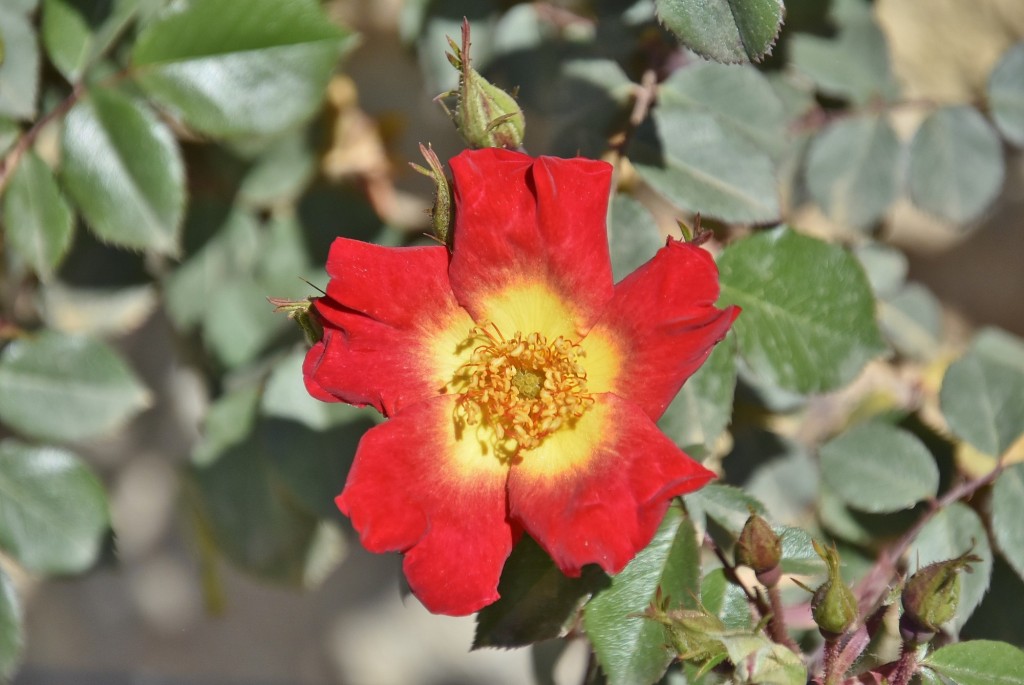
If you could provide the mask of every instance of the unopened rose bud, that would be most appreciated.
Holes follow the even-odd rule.
[[[752,513],[746,522],[737,541],[736,550],[736,559],[738,563],[750,567],[755,573],[759,582],[770,588],[777,584],[781,576],[780,564],[782,555],[781,541],[764,518]]]
[[[825,562],[828,568],[828,579],[814,593],[811,604],[813,618],[823,636],[827,639],[834,639],[846,632],[855,623],[858,612],[856,598],[841,577],[839,556],[835,547],[827,548],[814,541],[814,549]]]
[[[433,232],[438,241],[444,244],[448,244],[452,222],[452,212],[451,187],[440,161],[435,152],[430,147],[420,144],[419,148],[425,159],[429,169],[410,162],[413,169],[422,174],[431,178],[435,182],[434,201],[430,213]]]
[[[517,149],[522,146],[525,130],[525,118],[513,96],[490,83],[472,67],[469,53],[470,41],[469,22],[464,20],[462,27],[462,48],[449,37],[449,42],[452,52],[447,54],[448,60],[460,73],[459,90],[442,94],[439,98],[455,96],[457,100],[454,112],[448,112],[459,132],[469,145],[475,148],[494,147]]]
[[[960,570],[971,571],[970,564],[980,562],[981,558],[969,551],[954,559],[937,562],[920,569],[906,582],[901,596],[904,612],[900,622],[901,636],[908,642],[919,644],[929,641],[939,629],[955,615],[958,605],[961,588]]]

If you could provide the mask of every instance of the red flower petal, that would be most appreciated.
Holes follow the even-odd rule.
[[[607,339],[613,343],[607,348],[629,351],[618,356],[621,360],[615,378],[606,381],[607,387],[593,387],[594,392],[611,391],[639,405],[651,419],[658,420],[684,383],[708,357],[714,345],[723,339],[740,310],[735,305],[719,311],[714,305],[719,293],[717,266],[708,252],[691,244],[670,240],[653,258],[616,285],[615,294],[601,320],[588,335],[596,340]],[[585,343],[592,364],[598,369],[602,361],[601,347]]]
[[[510,514],[551,556],[565,574],[576,577],[585,564],[598,563],[607,573],[618,573],[651,539],[673,496],[699,489],[715,475],[687,456],[663,434],[639,407],[613,394],[595,396],[596,404],[572,427],[551,436],[536,449],[522,454],[521,461],[512,467],[508,484]]]
[[[459,362],[453,350],[473,325],[466,312],[457,305],[447,280],[447,251],[442,247],[388,248],[340,238],[333,243],[326,269],[331,276],[326,297],[316,300],[316,309],[325,328],[324,338],[308,352],[303,369],[307,387],[314,398],[373,406],[389,416],[406,404],[437,396]]]
[[[370,552],[405,552],[404,571],[412,590],[429,611],[461,616],[476,611],[498,599],[497,586],[502,567],[514,544],[515,532],[507,519],[505,487],[508,468],[492,457],[484,459],[475,440],[455,440],[453,419],[454,397],[443,396],[409,406],[400,414],[367,432],[361,441],[344,490],[336,502],[360,533],[362,543]]]
[[[588,329],[613,293],[606,227],[611,168],[607,163],[585,159],[533,158],[517,152],[491,148],[464,152],[450,161],[456,202],[456,219],[450,276],[457,299],[478,319],[485,318],[486,300],[525,281],[544,282],[574,308],[580,333]]]

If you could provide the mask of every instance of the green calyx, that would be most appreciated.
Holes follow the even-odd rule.
[[[268,301],[275,306],[274,313],[286,313],[288,317],[297,323],[302,331],[307,342],[311,346],[323,339],[323,328],[313,308],[313,298],[298,300],[293,300],[285,298],[267,297]]]
[[[513,96],[490,83],[472,67],[469,54],[470,40],[469,22],[464,20],[462,28],[462,42],[461,47],[450,38],[448,39],[452,52],[446,54],[449,61],[460,73],[459,89],[441,94],[438,99],[453,96],[457,98],[454,112],[447,111],[458,131],[470,146],[475,148],[496,147],[516,150],[522,146],[525,132],[525,118]]]
[[[851,590],[841,578],[839,554],[835,547],[827,548],[813,540],[814,549],[825,562],[828,569],[828,579],[814,592],[811,603],[813,619],[826,639],[841,635],[851,628],[857,619],[858,611],[856,599]]]
[[[444,169],[438,157],[431,147],[420,144],[419,149],[429,167],[424,167],[410,162],[411,167],[418,172],[432,179],[435,185],[433,207],[429,210],[434,236],[439,242],[446,245],[450,245],[451,229],[453,219],[452,206],[452,192],[450,183],[445,174]]]
[[[718,636],[726,632],[726,627],[719,618],[702,607],[695,609],[669,609],[669,598],[661,596],[659,588],[659,594],[645,612],[646,617],[663,625],[671,646],[680,660],[692,663],[699,666],[701,675],[728,658],[728,651]]]
[[[901,597],[904,613],[901,623],[902,632],[917,636],[927,636],[936,632],[955,615],[959,602],[961,587],[960,571],[971,571],[970,565],[981,561],[980,557],[969,551],[956,558],[931,564],[920,569],[906,582]]]

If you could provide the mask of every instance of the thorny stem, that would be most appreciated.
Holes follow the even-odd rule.
[[[824,685],[835,685],[844,674],[846,669],[839,668],[839,657],[841,650],[840,637],[826,638],[824,645]]]
[[[784,615],[784,608],[781,599],[781,593],[777,585],[767,588],[767,594],[770,602],[771,616],[767,628],[770,636],[772,640],[785,646],[795,653],[800,654],[801,650],[797,644],[789,635],[785,624]]]
[[[784,622],[781,596],[777,587],[767,588],[767,593],[751,589],[744,584],[736,572],[736,568],[726,557],[723,552],[709,535],[705,533],[705,544],[711,548],[721,563],[727,579],[743,590],[749,602],[754,605],[762,618],[768,617],[767,631],[769,636],[774,642],[784,645],[795,653],[800,654],[800,648],[789,636]]]
[[[859,597],[859,607],[862,617],[870,615],[884,596],[893,576],[897,571],[897,564],[924,526],[939,512],[954,502],[971,497],[977,491],[995,481],[1005,468],[1004,460],[1000,459],[995,468],[987,474],[976,479],[964,482],[950,490],[941,497],[931,501],[929,509],[890,547],[881,556],[869,572],[859,584],[855,592]]]
[[[890,685],[908,685],[913,675],[917,668],[917,648],[912,644],[904,642],[898,664],[890,680]]]

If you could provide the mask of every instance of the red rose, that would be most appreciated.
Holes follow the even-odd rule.
[[[331,278],[326,295],[315,302],[325,335],[308,353],[303,371],[309,391],[318,399],[373,406],[391,418],[364,435],[338,506],[352,521],[367,550],[404,552],[404,570],[412,590],[429,610],[466,615],[496,600],[502,566],[523,530],[535,539],[568,576],[593,562],[616,574],[650,541],[672,497],[701,488],[714,474],[685,455],[654,424],[683,384],[726,333],[738,309],[719,310],[717,269],[707,251],[672,239],[655,257],[617,285],[613,285],[605,230],[611,171],[607,163],[582,159],[537,158],[501,149],[466,151],[451,160],[455,201],[454,243],[450,254],[444,247],[387,248],[340,238],[333,243],[327,266]]]

